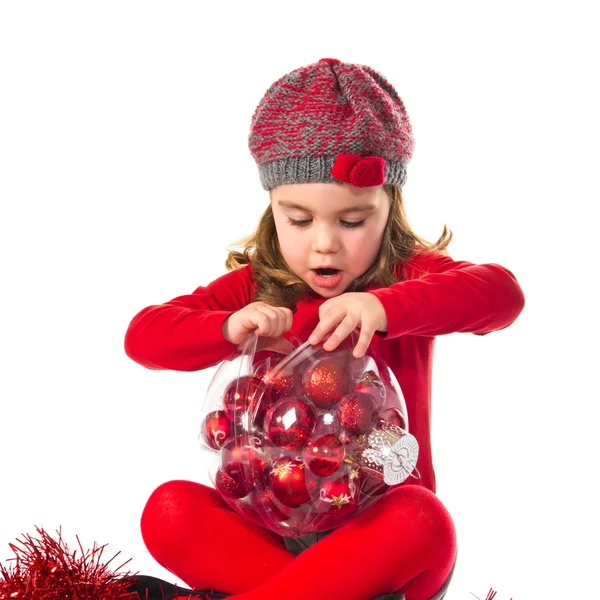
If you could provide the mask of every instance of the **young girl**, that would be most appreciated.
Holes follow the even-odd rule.
[[[149,369],[200,370],[220,363],[251,336],[279,336],[290,330],[313,345],[325,340],[324,349],[331,352],[355,329],[361,330],[353,354],[360,358],[371,345],[395,373],[405,399],[412,433],[420,444],[417,468],[421,478],[391,489],[378,503],[335,531],[294,541],[253,525],[229,508],[214,489],[189,481],[169,481],[151,493],[140,520],[144,543],[157,562],[198,591],[178,592],[165,582],[144,576],[130,589],[166,597],[230,597],[240,600],[370,600],[374,598],[443,599],[456,560],[456,538],[452,519],[436,495],[430,440],[432,355],[435,336],[456,332],[471,332],[479,336],[508,327],[525,306],[522,290],[512,273],[498,264],[478,264],[450,259],[446,249],[453,235],[445,229],[435,245],[418,237],[408,225],[401,195],[414,145],[412,129],[402,100],[389,82],[372,68],[327,58],[288,73],[269,87],[252,117],[249,146],[270,201],[254,233],[244,241],[244,252],[231,251],[226,262],[229,272],[202,288],[158,306],[149,306],[134,317],[126,333],[125,349],[128,356]]]

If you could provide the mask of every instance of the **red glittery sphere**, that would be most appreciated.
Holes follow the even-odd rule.
[[[204,419],[201,428],[201,433],[203,441],[211,448],[218,450],[222,448],[225,443],[229,440],[232,434],[232,423],[227,413],[222,410],[211,411]]]
[[[283,522],[290,518],[293,510],[279,501],[274,495],[272,490],[268,488],[256,489],[252,496],[251,500],[254,505],[259,504],[262,513],[266,513],[266,516],[278,522]]]
[[[221,495],[227,498],[234,499],[238,499],[246,496],[249,490],[245,484],[237,479],[230,476],[221,469],[218,468],[215,479],[215,486]]]
[[[305,504],[310,499],[305,480],[305,464],[300,460],[285,457],[279,459],[272,465],[269,476],[270,489],[277,500],[286,506],[294,508]]]
[[[267,474],[267,460],[263,452],[255,447],[239,444],[236,440],[232,439],[224,445],[221,451],[222,468],[225,473],[238,482],[250,488],[257,484],[265,482]]]
[[[406,431],[406,421],[401,413],[398,408],[393,407],[387,409],[383,411],[379,414],[379,425],[386,422],[397,426]]]
[[[352,386],[351,379],[351,375],[347,360],[340,356],[328,356],[318,360],[308,368],[303,377],[302,384],[304,391],[311,400],[318,406],[324,409],[330,409],[346,392],[350,391]]]
[[[328,476],[333,474],[340,466],[345,456],[345,448],[341,441],[333,434],[326,434],[311,442],[303,449],[303,460],[308,469],[313,473],[320,476]]]
[[[358,491],[358,487],[354,480],[345,476],[337,479],[324,481],[321,486],[319,494],[321,512],[326,512],[337,515],[349,515],[357,509]]]
[[[372,429],[376,418],[375,401],[371,395],[360,392],[351,392],[343,397],[339,402],[336,408],[337,417],[342,426],[351,432],[357,434],[365,433]]]
[[[312,432],[314,420],[313,413],[309,405],[301,400],[294,397],[286,397],[276,402],[267,410],[264,421],[264,428],[268,438],[274,445],[289,449],[297,449],[302,447]]]

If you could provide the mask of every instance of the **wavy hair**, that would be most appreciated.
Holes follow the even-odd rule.
[[[304,281],[292,272],[281,253],[272,209],[270,203],[262,215],[254,232],[248,236],[234,242],[227,247],[228,255],[225,264],[228,271],[239,269],[251,263],[257,288],[253,301],[260,301],[273,306],[284,306],[294,310],[301,299],[314,292]],[[370,268],[351,283],[345,292],[360,292],[372,286],[387,287],[407,278],[406,262],[420,245],[424,251],[437,251],[447,255],[447,248],[453,236],[452,232],[444,225],[442,233],[436,242],[431,243],[418,236],[408,225],[401,186],[384,186],[390,200],[390,209],[379,252]],[[395,275],[398,265],[402,266],[400,280]],[[234,248],[243,248],[241,252]]]

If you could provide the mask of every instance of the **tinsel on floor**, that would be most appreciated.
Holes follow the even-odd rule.
[[[42,528],[36,527],[39,538],[25,535],[23,540],[16,539],[16,544],[8,543],[16,558],[7,559],[15,563],[7,568],[0,562],[0,600],[143,600],[138,593],[127,590],[137,573],[120,571],[131,559],[114,568],[109,566],[120,553],[118,552],[106,562],[102,563],[102,554],[107,545],[97,546],[96,542],[91,550],[84,551],[79,539],[76,535],[80,553],[78,558],[76,549],[72,553],[62,538],[60,529],[56,540]],[[497,593],[491,588],[484,600],[494,600]]]

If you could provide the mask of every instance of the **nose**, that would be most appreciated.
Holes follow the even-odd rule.
[[[324,223],[314,228],[314,236],[312,242],[312,250],[317,253],[331,253],[338,252],[340,248],[340,241],[335,229],[326,223]]]

